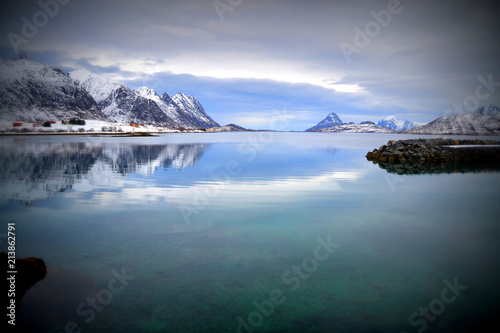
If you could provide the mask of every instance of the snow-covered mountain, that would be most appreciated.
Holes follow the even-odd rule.
[[[172,128],[184,127],[189,129],[208,128],[219,126],[205,111],[197,99],[192,96],[188,97],[181,93],[176,94],[173,99],[166,93],[160,96],[153,90],[145,87],[133,91],[123,84],[85,70],[77,70],[67,74],[60,69],[32,61],[24,57],[16,60],[0,60],[0,120],[9,121],[36,122],[77,118],[125,123],[130,122]]]
[[[181,93],[174,95],[175,99],[164,93],[160,96],[155,90],[147,87],[141,87],[133,91],[124,85],[99,75],[90,72],[86,70],[78,70],[70,73],[70,76],[78,82],[92,95],[104,112],[111,120],[118,122],[126,122],[131,121],[173,128],[183,127],[188,129],[207,128],[219,126],[213,119],[208,116],[199,102],[192,96],[188,97]]]
[[[0,119],[12,121],[13,120],[31,122],[38,122],[50,120],[67,119],[74,117],[88,119],[105,120],[106,116],[101,111],[96,102],[88,92],[72,80],[69,76],[59,69],[22,58],[15,60],[0,60]]]
[[[397,118],[393,115],[391,115],[378,122],[378,124],[377,125],[389,128],[396,131],[401,131],[425,125],[424,123],[419,123],[412,121],[407,121],[409,120],[404,121]]]
[[[144,86],[134,90],[135,95],[141,96],[147,99],[155,102],[158,106],[177,126],[181,126],[183,122],[182,117],[179,117],[181,111],[177,105],[172,100],[166,92],[161,96],[158,95],[156,91],[150,88]]]
[[[197,99],[192,96],[188,97],[180,92],[172,97],[170,97],[165,91],[160,97],[155,90],[147,87],[141,87],[135,90],[135,93],[145,98],[147,98],[153,101],[180,127],[191,129],[218,127],[220,125],[209,117]]]
[[[319,131],[320,129],[327,128],[337,125],[339,125],[343,123],[342,121],[335,112],[332,112],[323,120],[316,125],[306,130],[306,132],[310,132]]]
[[[500,119],[500,110],[497,106],[493,105],[491,105],[486,109],[485,107],[481,107],[475,112],[479,114],[492,116]]]
[[[426,125],[408,130],[403,131],[404,134],[438,134],[471,135],[500,135],[500,119],[489,115],[485,115],[478,112],[471,113],[461,114],[440,117]]]
[[[422,126],[428,124],[426,123],[411,121],[407,121],[409,120],[405,121],[403,128],[406,129],[410,129]]]
[[[137,94],[124,85],[99,75],[90,72],[82,69],[70,72],[70,77],[74,79],[82,87],[90,93],[106,116],[112,121],[121,123],[132,122],[155,125],[172,128],[178,126],[155,102],[150,99]]]
[[[199,102],[194,96],[187,96],[181,92],[173,95],[171,99],[183,110],[185,111],[184,117],[186,117],[186,121],[190,123],[189,127],[200,128],[209,128],[221,126],[211,118],[205,111],[203,107]]]
[[[354,133],[397,133],[393,130],[382,126],[377,125],[370,121],[364,121],[366,122],[356,123],[352,122],[348,123],[344,123],[330,127],[317,130],[315,132],[331,132]]]

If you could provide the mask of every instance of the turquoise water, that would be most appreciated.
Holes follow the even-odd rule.
[[[37,137],[4,137],[0,139],[1,186],[0,207],[4,238],[9,220],[16,223],[17,257],[41,257],[48,266],[48,274],[25,294],[17,314],[18,325],[25,332],[206,332],[449,332],[483,331],[480,326],[494,320],[499,308],[500,246],[500,173],[494,172],[402,176],[388,173],[365,159],[365,154],[390,140],[407,137],[375,134],[289,133],[224,133],[216,134],[174,134],[148,138]]]

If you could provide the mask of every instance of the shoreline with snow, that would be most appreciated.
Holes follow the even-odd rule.
[[[17,135],[86,135],[93,136],[97,135],[108,136],[144,136],[148,134],[160,134],[190,132],[205,132],[200,130],[176,129],[169,129],[157,126],[149,125],[140,125],[136,127],[130,124],[116,123],[98,120],[85,120],[85,125],[79,125],[63,124],[59,121],[53,122],[49,127],[45,127],[41,124],[28,122],[16,122],[2,120],[0,123],[0,135],[4,136]]]

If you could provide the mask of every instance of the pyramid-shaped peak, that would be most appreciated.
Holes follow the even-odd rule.
[[[342,121],[335,112],[331,112],[328,116],[316,125],[315,126],[308,129],[305,131],[314,131],[319,129],[331,127],[337,125],[339,125],[343,123]]]

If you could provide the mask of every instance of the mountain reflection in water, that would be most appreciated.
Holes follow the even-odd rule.
[[[2,144],[0,148],[0,178],[3,188],[0,195],[0,202],[15,200],[30,205],[36,200],[45,199],[83,183],[96,186],[109,184],[113,179],[131,174],[152,174],[158,169],[175,169],[181,171],[196,164],[203,155],[208,145],[204,144],[138,145],[133,145],[121,143],[96,143],[74,142],[57,143],[51,142],[15,142],[15,144]]]

